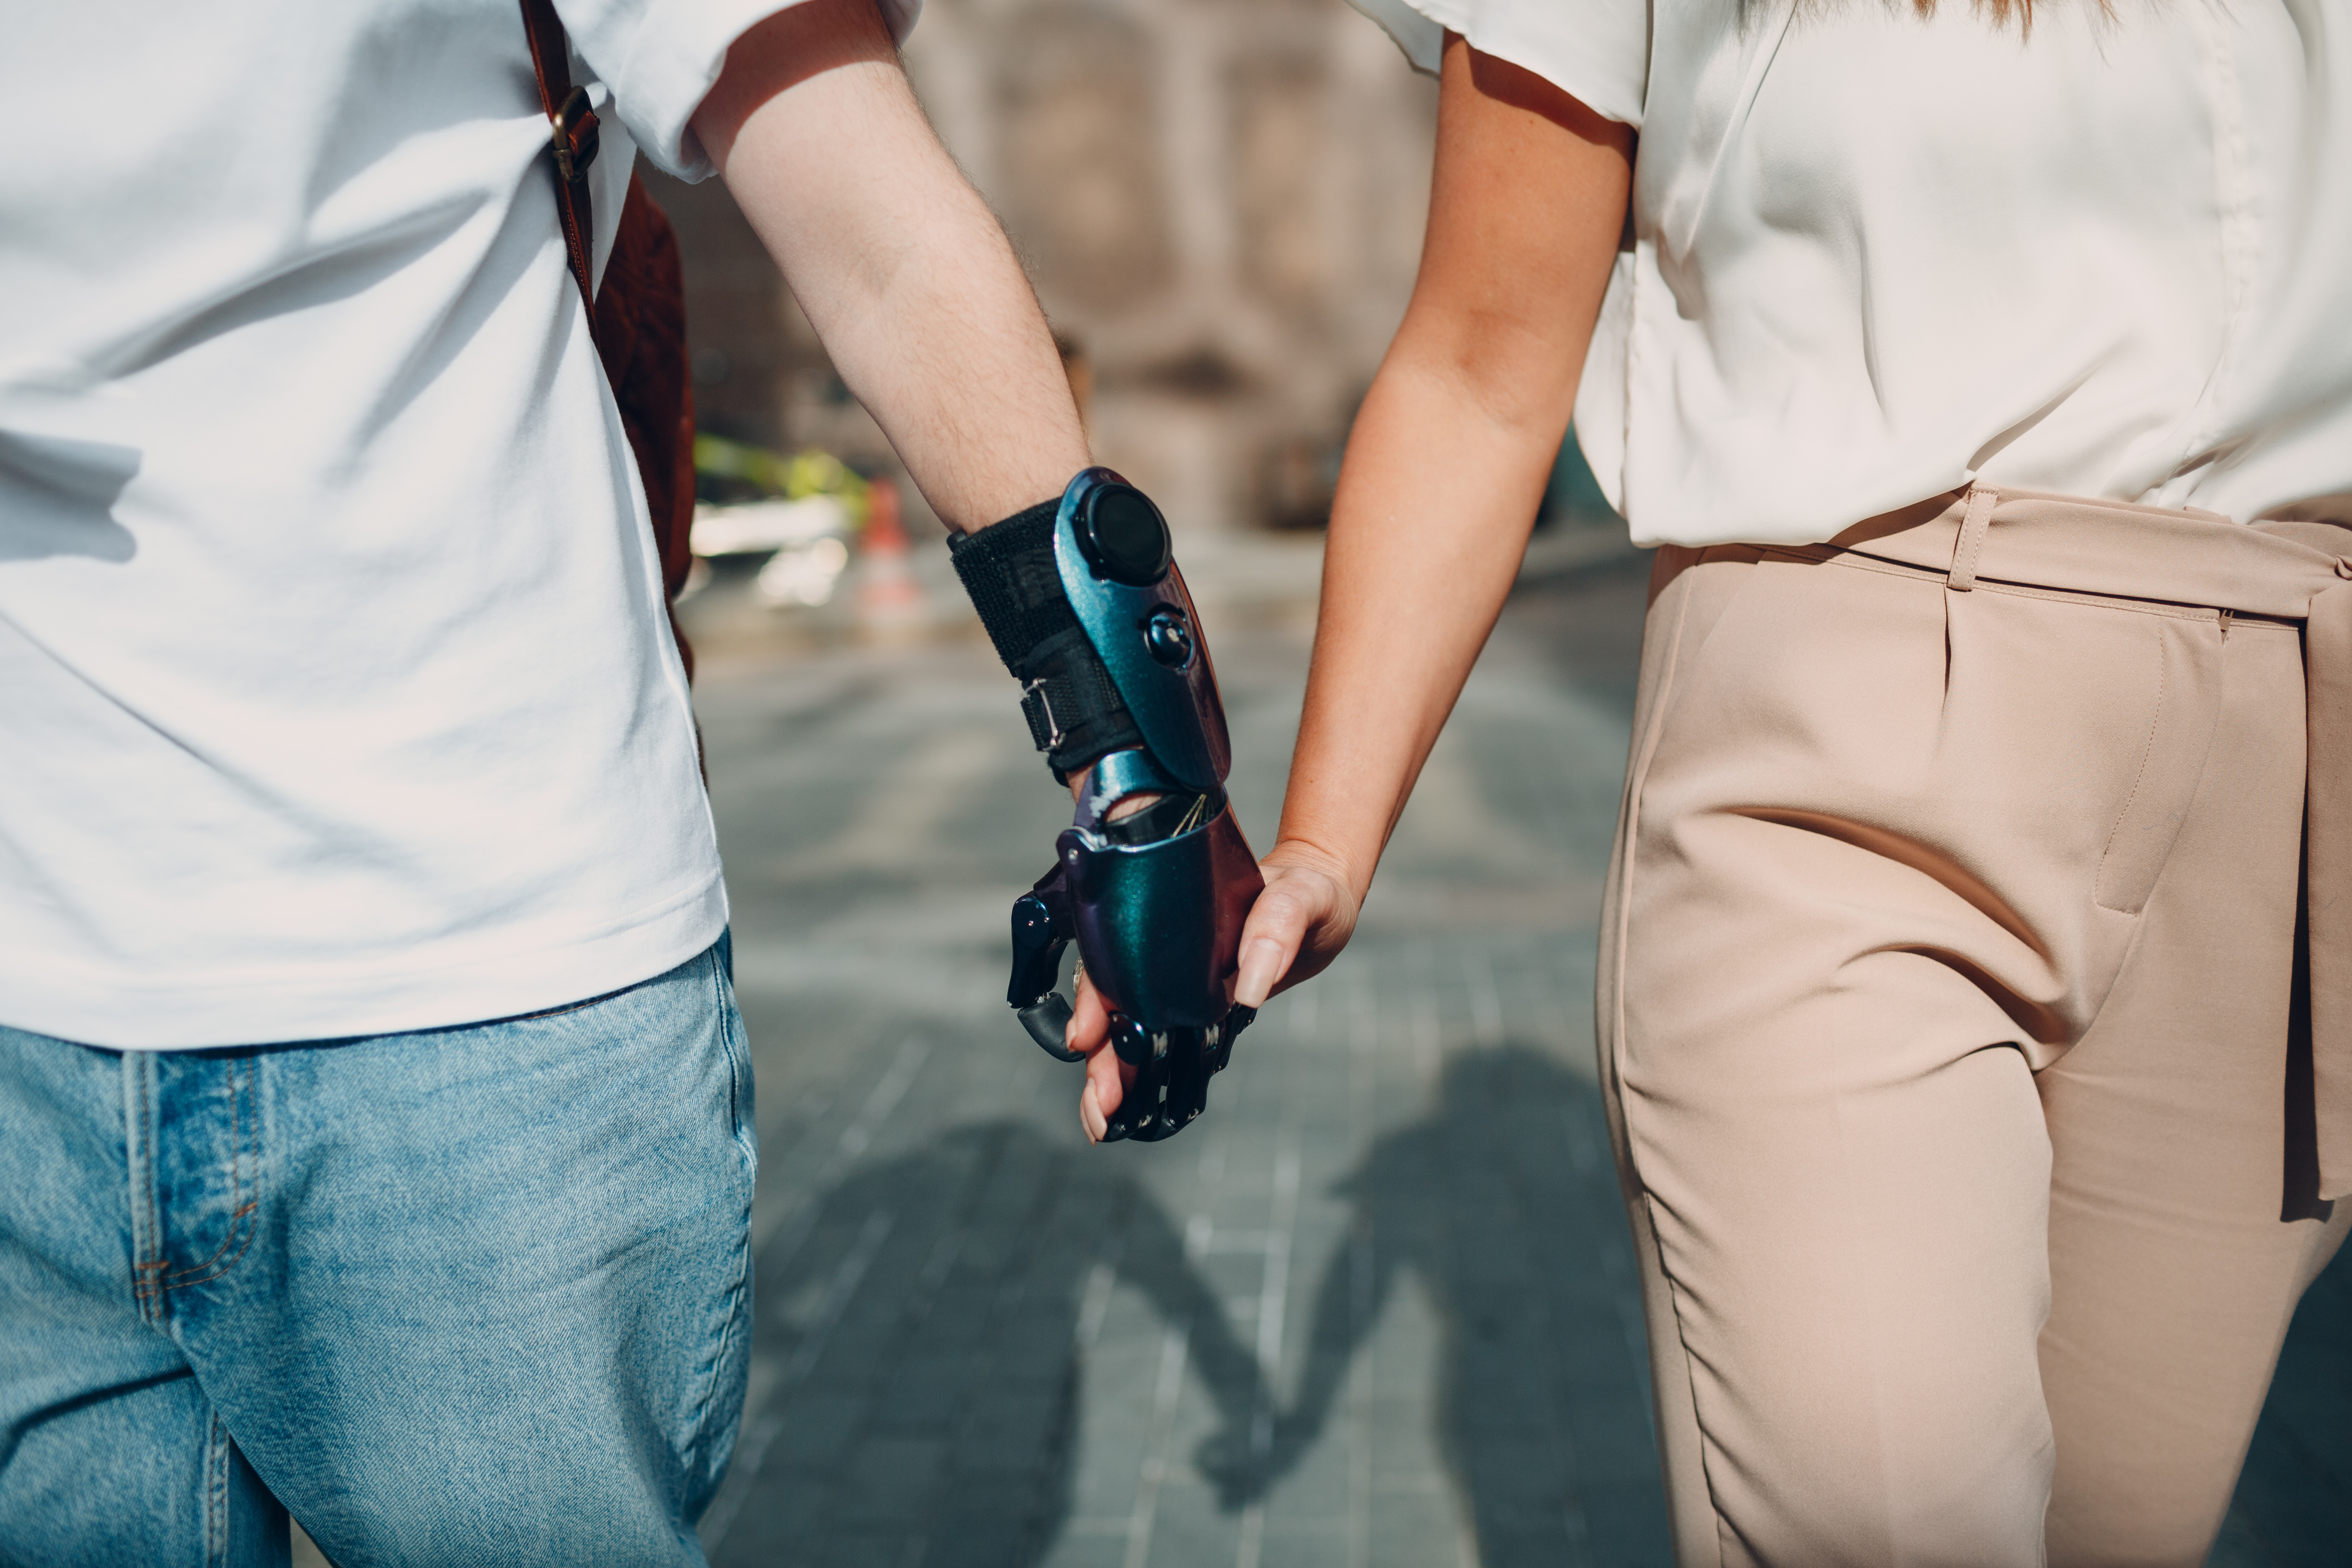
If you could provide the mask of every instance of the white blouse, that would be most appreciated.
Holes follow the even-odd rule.
[[[2256,517],[2352,518],[2352,0],[2115,0],[2111,20],[2094,0],[2041,0],[2029,32],[1949,0],[1928,21],[1885,0],[1748,1],[1682,0],[1357,0],[1423,69],[1434,69],[1443,29],[1546,78],[1600,114],[1638,129],[1632,250],[1619,257],[1577,402],[1576,429],[1602,487],[1642,543],[1819,542],[1857,521],[1984,478],[1990,482]]]

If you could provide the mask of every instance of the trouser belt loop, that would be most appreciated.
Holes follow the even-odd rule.
[[[1987,486],[1973,483],[1969,489],[1965,516],[1957,540],[1953,561],[1948,575],[1948,589],[1958,592],[1972,591],[1976,578],[1977,569],[1993,512],[1999,500],[1998,490]]]

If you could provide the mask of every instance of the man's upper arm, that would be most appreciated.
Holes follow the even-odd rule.
[[[804,0],[754,25],[730,46],[721,72],[691,119],[692,132],[715,165],[722,171],[743,124],[752,113],[782,92],[824,71],[856,63],[897,63],[896,41],[873,0]]]
[[[590,78],[603,84],[612,97],[598,107],[601,118],[618,120],[655,166],[690,182],[715,172],[690,124],[727,66],[740,58],[739,44],[782,14],[804,9],[845,9],[835,0],[551,0]],[[861,0],[854,14],[860,18],[877,16],[886,43],[904,37],[916,19],[921,0]],[[512,16],[515,47],[522,47],[521,20]]]

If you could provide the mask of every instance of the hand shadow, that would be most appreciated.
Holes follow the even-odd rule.
[[[1195,1460],[1231,1509],[1261,1498],[1298,1465],[1325,1432],[1353,1363],[1405,1271],[1416,1276],[1440,1321],[1437,1447],[1470,1513],[1486,1568],[1524,1568],[1587,1560],[1620,1564],[1669,1561],[1664,1498],[1651,1431],[1628,1242],[1597,1090],[1551,1056],[1524,1046],[1455,1054],[1444,1066],[1435,1108],[1425,1118],[1383,1135],[1336,1190],[1355,1203],[1349,1238],[1333,1255],[1315,1291],[1307,1359],[1296,1398],[1280,1415],[1260,1410],[1248,1427],[1232,1421],[1200,1446]]]
[[[796,1370],[744,1422],[749,1432],[772,1415],[774,1440],[740,1458],[753,1467],[740,1507],[710,1546],[717,1563],[803,1562],[854,1557],[970,1568],[1034,1563],[1046,1554],[1070,1515],[1085,1365],[1080,1343],[1099,1320],[1114,1279],[1138,1289],[1165,1324],[1187,1330],[1187,1358],[1228,1426],[1243,1427],[1268,1401],[1255,1357],[1235,1339],[1219,1302],[1186,1255],[1181,1234],[1144,1186],[1090,1151],[1009,1119],[961,1126],[910,1154],[860,1169],[822,1198],[805,1241],[763,1261],[756,1289],[754,1352]]]

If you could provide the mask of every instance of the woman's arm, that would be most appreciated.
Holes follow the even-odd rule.
[[[1535,74],[1475,51],[1449,34],[1443,56],[1434,173],[1427,236],[1412,303],[1352,430],[1329,527],[1320,613],[1305,707],[1276,843],[1263,863],[1268,884],[1244,930],[1237,997],[1249,1005],[1325,968],[1347,941],[1389,835],[1512,584],[1551,464],[1562,439],[1628,205],[1633,138],[1628,127],[1603,120]]]

